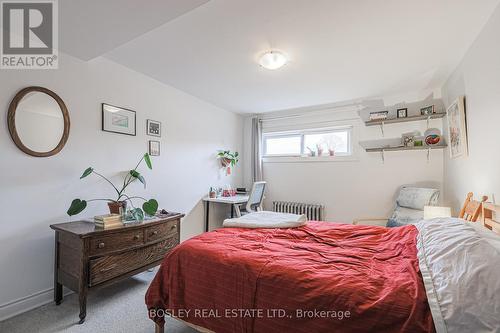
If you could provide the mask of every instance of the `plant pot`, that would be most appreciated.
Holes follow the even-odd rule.
[[[226,158],[221,158],[221,163],[223,167],[226,167],[230,165],[231,161],[230,159]]]
[[[111,214],[121,214],[125,212],[126,212],[127,202],[125,201],[120,201],[118,202],[114,201],[112,202],[108,202],[108,206]],[[122,208],[122,211],[120,211],[120,208]]]

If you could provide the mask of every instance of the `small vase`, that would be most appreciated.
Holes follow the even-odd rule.
[[[112,202],[108,202],[108,206],[111,214],[123,214],[125,211],[126,213],[127,202],[125,201],[117,201],[119,202],[114,201]]]

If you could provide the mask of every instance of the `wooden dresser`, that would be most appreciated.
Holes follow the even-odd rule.
[[[86,221],[81,221],[56,224],[50,226],[55,232],[54,300],[58,306],[61,302],[63,297],[63,285],[79,294],[80,314],[80,324],[84,322],[86,315],[86,302],[88,289],[112,283],[120,279],[134,275],[160,264],[165,255],[180,242],[180,219],[185,215],[177,213],[169,213],[158,218],[140,223],[109,229],[96,228],[92,222]]]

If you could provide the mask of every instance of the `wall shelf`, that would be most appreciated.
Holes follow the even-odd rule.
[[[366,121],[365,124],[366,126],[385,125],[385,124],[400,123],[416,121],[442,118],[447,114],[443,112],[439,113],[437,113],[429,115],[425,115],[411,116],[404,118],[392,118],[381,120],[374,120]]]
[[[432,149],[430,150],[443,149],[447,147],[447,145],[445,144],[440,144],[442,145],[428,146],[419,146],[407,147],[403,146],[393,147],[385,147],[369,148],[365,148],[366,152],[372,152],[403,151],[408,151],[425,150]]]

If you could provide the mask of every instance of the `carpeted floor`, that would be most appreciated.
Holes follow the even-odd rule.
[[[144,272],[134,277],[103,288],[90,290],[87,303],[87,315],[85,323],[81,325],[78,324],[78,316],[79,310],[77,294],[72,294],[65,297],[61,305],[56,306],[53,302],[0,323],[0,332],[11,333],[27,333],[31,332],[44,333],[63,332],[76,333],[87,332],[98,333],[102,332],[111,333],[146,333],[154,332],[154,323],[148,318],[144,300],[146,290],[156,271],[150,272]],[[192,333],[197,332],[177,320],[168,318],[165,328],[167,333]]]

